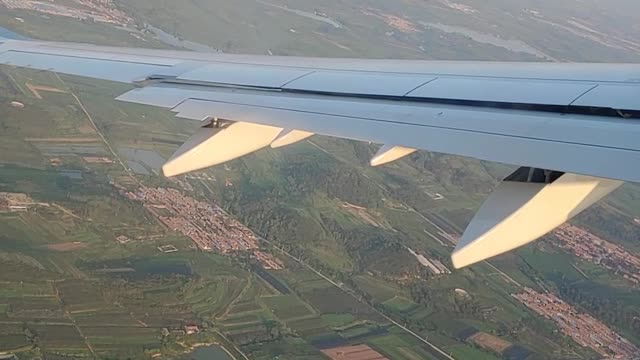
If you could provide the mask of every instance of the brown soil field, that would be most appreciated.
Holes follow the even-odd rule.
[[[495,352],[500,354],[512,345],[510,342],[501,339],[495,336],[483,332],[479,332],[475,334],[469,338],[478,345],[484,348]]]
[[[333,360],[390,360],[371,348],[367,345],[358,345],[356,346],[347,346],[328,349],[321,350],[322,352]]]

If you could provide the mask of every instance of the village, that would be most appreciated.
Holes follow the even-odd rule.
[[[5,6],[9,9],[31,10],[46,14],[73,18],[81,20],[86,20],[124,26],[133,22],[132,18],[128,16],[123,12],[115,8],[111,0],[74,0],[75,6],[71,7],[63,4],[49,1],[17,0],[0,0],[0,4]]]
[[[259,250],[258,238],[251,230],[230,216],[226,212],[216,205],[203,202],[185,195],[176,189],[143,187],[136,191],[123,193],[127,198],[144,203],[145,208],[149,211],[169,230],[179,232],[191,239],[201,251],[214,251],[224,254],[237,254],[246,251],[266,269],[283,269],[282,262],[270,254]]]
[[[555,322],[562,333],[570,337],[576,342],[582,346],[591,348],[605,358],[626,359],[632,359],[640,353],[640,349],[619,335],[600,321],[588,314],[579,312],[573,307],[551,293],[539,293],[529,288],[525,288],[523,293],[511,295],[517,300],[537,313]]]
[[[575,226],[568,224],[564,224],[553,232],[554,237],[558,240],[553,243],[561,248],[570,252],[580,258],[599,265],[622,275],[622,276],[635,284],[640,284],[640,258],[630,253],[622,247],[607,241],[587,231]]]

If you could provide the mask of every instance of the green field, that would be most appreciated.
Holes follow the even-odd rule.
[[[283,295],[281,296],[271,296],[262,298],[261,301],[265,303],[266,307],[272,310],[273,314],[280,319],[285,321],[308,316],[314,314],[308,306],[297,298],[295,295]]]

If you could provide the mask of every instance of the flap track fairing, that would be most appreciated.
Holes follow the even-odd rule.
[[[394,161],[409,155],[416,151],[416,149],[401,146],[387,145],[383,145],[374,156],[370,161],[371,166],[378,166],[386,164]]]
[[[452,255],[453,267],[460,268],[499,255],[534,241],[575,216],[617,188],[624,183],[620,181],[581,175],[528,168],[520,168],[499,185],[477,212],[458,243]]]
[[[315,134],[309,132],[300,130],[296,130],[284,129],[278,136],[271,144],[271,148],[277,148],[293,144],[300,141],[304,140],[310,137]]]
[[[245,122],[233,122],[216,120],[211,125],[200,129],[182,145],[162,167],[163,172],[165,176],[174,176],[216,165],[245,155],[270,145],[282,130],[281,128]]]

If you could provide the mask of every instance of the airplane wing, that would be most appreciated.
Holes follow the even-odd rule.
[[[133,84],[136,88],[119,96],[118,100],[168,108],[179,118],[203,121],[203,128],[186,142],[163,167],[164,175],[172,176],[222,163],[265,147],[285,146],[318,134],[384,144],[371,162],[376,167],[421,149],[522,166],[504,180],[482,206],[459,241],[451,259],[455,267],[462,267],[505,252],[535,240],[590,206],[626,181],[640,182],[640,70],[640,64],[523,63],[337,59],[209,54],[179,51],[115,48],[89,45],[0,39],[0,63]]]

